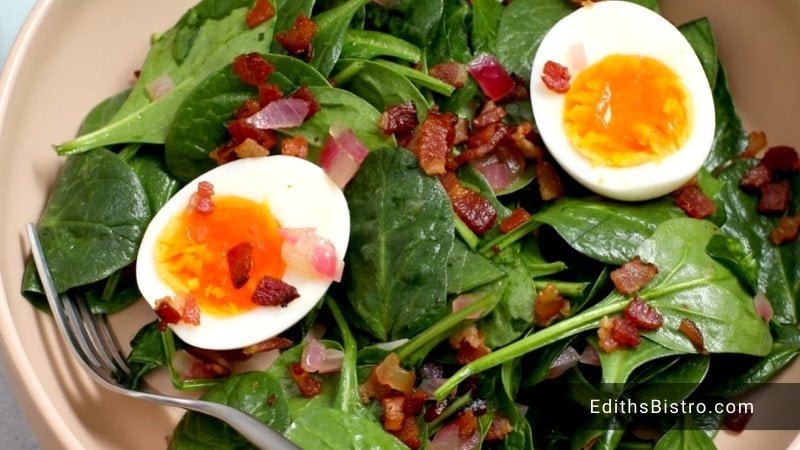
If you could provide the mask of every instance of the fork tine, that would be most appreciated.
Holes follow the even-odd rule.
[[[81,319],[81,323],[84,333],[92,348],[93,354],[102,364],[104,369],[108,371],[115,371],[115,366],[109,355],[109,353],[97,332],[95,322],[93,315],[89,309],[85,300],[81,295],[73,300],[80,315]]]
[[[130,374],[130,370],[117,340],[111,332],[109,326],[108,320],[106,314],[92,314],[88,309],[85,299],[81,304],[81,310],[85,312],[85,316],[92,336],[97,339],[96,345],[98,350],[103,356],[112,371],[126,374]]]

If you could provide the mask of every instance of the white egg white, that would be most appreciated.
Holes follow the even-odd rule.
[[[646,8],[627,1],[606,0],[580,8],[557,23],[542,40],[533,61],[530,91],[533,110],[538,130],[551,154],[565,171],[584,186],[602,195],[619,200],[634,201],[650,199],[669,193],[684,184],[695,175],[710,152],[715,130],[715,114],[712,93],[703,68],[695,52],[681,33],[662,16]],[[551,60],[567,67],[574,80],[582,68],[576,66],[575,49],[583,46],[586,67],[612,54],[640,55],[654,58],[671,68],[680,78],[687,90],[691,109],[692,124],[689,137],[680,149],[661,160],[623,168],[595,165],[576,150],[565,133],[563,123],[564,95],[547,90],[541,78],[545,63]]]
[[[176,294],[157,274],[155,264],[155,249],[158,238],[171,220],[187,208],[191,195],[195,192],[200,181],[213,183],[215,196],[232,195],[267,204],[274,218],[285,228],[315,228],[318,235],[331,241],[339,258],[343,258],[347,248],[350,231],[349,211],[343,192],[336,186],[319,166],[299,158],[277,155],[265,157],[241,159],[213,169],[184,186],[156,215],[148,226],[141,243],[136,266],[137,284],[146,301],[153,307],[158,299]],[[326,292],[332,282],[304,277],[287,268],[282,280],[296,287],[300,296],[285,307],[261,307],[233,316],[223,317],[201,312],[200,325],[177,324],[170,327],[182,340],[196,347],[219,350],[245,347],[277,335],[299,321],[314,307]]]

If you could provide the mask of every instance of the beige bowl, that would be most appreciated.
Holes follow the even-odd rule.
[[[62,161],[49,147],[73,136],[83,115],[101,99],[128,86],[147,50],[150,33],[167,29],[194,0],[92,0],[70,1],[42,0],[37,4],[12,51],[0,82],[0,277],[0,334],[3,352],[17,400],[42,446],[47,449],[161,449],[182,411],[137,402],[102,390],[86,377],[68,353],[49,317],[33,309],[18,293],[27,247],[22,236],[24,223],[37,220]],[[772,144],[800,145],[800,129],[797,125],[796,105],[800,104],[800,58],[800,0],[753,1],[749,0],[662,0],[664,12],[678,23],[704,15],[711,17],[739,110],[749,127],[766,131]],[[775,431],[771,432],[746,432],[737,437],[722,431],[716,441],[723,449],[786,448],[798,432]],[[113,319],[116,332],[125,343],[149,316],[146,307]],[[786,379],[800,380],[800,365],[796,365],[781,376]]]

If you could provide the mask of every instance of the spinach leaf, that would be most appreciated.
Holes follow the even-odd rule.
[[[154,369],[162,367],[166,364],[166,358],[162,341],[161,333],[158,329],[158,324],[155,320],[141,328],[130,342],[131,350],[126,359],[128,365],[131,370],[129,375],[121,373],[115,374],[120,382],[132,389],[137,389],[142,377]]]
[[[726,184],[717,197],[718,206],[724,209],[728,219],[722,227],[723,232],[731,238],[743,244],[746,254],[751,254],[758,263],[757,290],[765,293],[775,312],[773,320],[785,324],[795,324],[798,318],[797,311],[797,303],[800,298],[800,258],[800,240],[775,247],[767,237],[777,222],[777,218],[761,215],[756,212],[757,198],[742,191],[738,185],[742,175],[754,163],[745,161],[736,161],[720,174],[720,179]],[[795,183],[793,196],[800,196],[800,184]]]
[[[551,366],[558,356],[572,344],[573,340],[568,338],[561,341],[556,342],[528,355],[525,360],[524,371],[525,375],[521,382],[522,387],[531,387],[545,380],[549,374]]]
[[[687,415],[682,420],[683,424],[676,424],[676,426],[659,439],[653,450],[715,450],[717,448],[712,439],[706,432],[700,429],[695,429],[691,421],[691,417]]]
[[[146,195],[139,179],[134,171],[114,153],[104,149],[97,149],[68,159],[54,188],[38,227],[41,243],[58,291],[63,292],[71,288],[96,282],[127,266],[135,259],[139,241],[150,218]],[[29,297],[42,292],[34,268],[30,260],[23,282],[23,292]]]
[[[78,136],[90,133],[102,127],[109,122],[111,118],[115,115],[130,95],[131,91],[129,88],[105,99],[94,107],[90,111],[83,120],[77,134]]]
[[[759,269],[758,264],[753,254],[748,251],[743,242],[723,234],[719,234],[712,237],[706,248],[706,252],[723,264],[745,281],[752,292],[756,292],[758,283],[757,279]]]
[[[482,52],[495,53],[497,34],[500,18],[504,10],[502,3],[495,0],[473,0],[472,6],[473,10],[471,33],[471,42],[475,52],[478,53]]]
[[[178,182],[168,174],[164,155],[160,152],[156,153],[156,150],[152,148],[146,148],[139,151],[128,163],[139,178],[147,198],[151,216],[154,216],[175,193],[180,186]]]
[[[290,420],[288,404],[278,381],[271,375],[265,372],[250,372],[231,376],[221,383],[213,386],[201,399],[231,406],[247,413],[276,430],[282,432],[289,426]],[[199,413],[189,412],[181,420],[174,431],[168,447],[170,450],[191,449],[234,449],[253,448],[251,444],[227,425],[217,419]]]
[[[290,29],[300,14],[304,14],[307,17],[311,17],[313,8],[315,4],[316,0],[276,0],[275,4],[277,15],[276,21],[274,27],[274,34],[283,33]],[[282,45],[276,41],[273,41],[270,48],[270,52],[278,54],[285,52]]]
[[[140,300],[142,296],[134,280],[130,280],[126,286],[118,286],[112,291],[108,291],[97,286],[92,286],[85,289],[81,289],[83,293],[77,293],[78,296],[83,295],[87,301],[91,312],[95,314],[112,314],[123,310],[134,303]],[[117,271],[106,281],[106,285],[116,275],[121,271]]]
[[[368,60],[380,56],[388,56],[397,58],[414,63],[420,63],[422,56],[422,52],[418,47],[404,40],[386,33],[369,30],[360,30],[348,29],[345,34],[341,58],[362,59]]]
[[[227,13],[222,19],[205,19],[192,38],[190,49],[180,62],[173,57],[173,47],[181,32],[180,23],[156,39],[143,65],[140,76],[130,95],[110,123],[99,129],[57,146],[56,151],[60,154],[73,154],[106,145],[127,142],[164,143],[171,123],[181,103],[197,84],[222,67],[230,63],[239,54],[262,50],[272,35],[274,19],[251,29],[245,25],[246,7],[237,7],[234,3],[217,0],[203,0],[200,4],[189,10],[184,17],[203,14],[199,12],[210,8],[221,14],[221,8],[226,8]],[[169,76],[175,84],[175,90],[152,102],[147,93],[147,85],[160,76]]]
[[[589,257],[610,264],[621,264],[634,257],[636,248],[662,223],[669,219],[685,216],[668,198],[640,204],[623,203],[602,199],[585,199],[565,198],[559,200],[536,216],[536,220],[552,226],[567,242],[571,247]]]
[[[317,27],[317,31],[312,38],[313,54],[310,64],[326,77],[331,71],[338,60],[342,50],[346,32],[354,15],[366,5],[370,0],[348,0],[348,1],[332,9],[326,11],[314,17]]]
[[[509,71],[530,82],[532,60],[541,41],[549,30],[561,19],[573,11],[576,7],[571,2],[564,0],[516,0],[507,6],[500,17],[497,33],[496,55],[503,66]]]
[[[660,12],[659,0],[625,0],[634,3],[639,4],[639,5],[652,10],[656,12]]]
[[[487,284],[500,278],[505,276],[505,272],[480,254],[472,251],[460,240],[456,238],[452,251],[449,256],[447,262],[447,290],[448,294],[461,294]]]
[[[286,397],[292,421],[297,419],[306,408],[325,407],[333,406],[334,399],[337,394],[338,374],[330,374],[317,378],[322,384],[321,393],[312,398],[307,398],[301,394],[296,384],[290,375],[290,366],[300,360],[306,343],[301,343],[282,352],[278,358],[269,368],[267,372],[278,380]],[[322,341],[326,348],[337,348],[338,343],[327,341]]]
[[[421,2],[414,0],[401,0],[393,3],[390,10],[376,4],[367,5],[367,21],[370,27],[377,30],[382,30],[400,38],[405,39],[421,47],[427,46],[433,33],[442,17],[444,6],[444,0],[428,0]]]
[[[443,62],[454,61],[466,63],[472,59],[472,54],[469,45],[469,32],[467,24],[467,20],[471,10],[465,0],[444,0],[443,14],[435,33],[426,50],[426,62],[430,67]]]
[[[368,102],[379,111],[385,111],[388,106],[397,105],[409,100],[413,101],[417,107],[418,117],[421,122],[425,118],[429,105],[428,101],[412,83],[405,77],[388,67],[374,62],[361,60],[343,60],[339,63],[346,67],[355,65],[361,68],[343,87]]]
[[[778,337],[774,343],[772,349],[769,354],[750,365],[743,371],[709,386],[707,394],[727,398],[739,396],[759,385],[767,382],[795,359],[800,352],[800,342],[785,341]]]
[[[398,148],[383,148],[371,152],[364,161],[359,172],[345,191],[351,211],[351,242],[348,254],[349,280],[349,299],[356,314],[363,320],[368,332],[382,342],[412,336],[447,314],[446,289],[446,264],[453,245],[453,214],[449,199],[439,183],[419,171],[417,159],[410,153]]]
[[[600,360],[602,371],[602,383],[623,385],[628,379],[635,369],[650,361],[657,359],[680,354],[680,351],[665,347],[648,339],[642,339],[639,345],[635,348],[621,349],[608,353],[599,348],[596,337],[589,337],[589,342],[596,350]]]
[[[178,64],[182,63],[188,56],[196,42],[202,28],[206,21],[211,20],[219,20],[228,15],[231,9],[249,7],[253,3],[249,0],[236,0],[232,1],[212,0],[207,0],[198,4],[194,7],[190,9],[183,15],[175,26],[176,34],[174,42],[172,44],[172,56]]]
[[[639,401],[645,402],[655,398],[675,403],[681,402],[691,395],[705,378],[710,366],[710,358],[705,355],[683,355],[675,363],[649,379],[644,383],[634,385],[629,395]]]
[[[447,96],[451,95],[455,91],[454,87],[420,70],[404,65],[381,59],[376,59],[374,62],[389,68],[404,76],[416,85],[427,88],[434,92]]]
[[[717,75],[719,67],[719,61],[717,53],[716,46],[710,23],[707,18],[702,18],[687,23],[680,26],[679,29],[695,51],[702,65],[708,79],[709,84],[713,89],[718,79]]]

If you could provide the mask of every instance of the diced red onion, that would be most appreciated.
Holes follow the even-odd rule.
[[[145,86],[145,89],[149,98],[154,101],[168,94],[174,90],[176,86],[170,75],[164,74],[153,80]]]
[[[406,338],[402,338],[397,340],[386,342],[376,344],[375,347],[379,348],[386,351],[391,351],[405,344],[410,339]]]
[[[439,430],[435,435],[428,448],[430,450],[472,450],[477,448],[480,440],[480,433],[476,431],[466,439],[462,439],[459,434],[459,428],[457,423],[454,421]]]
[[[587,65],[585,49],[582,43],[578,43],[571,46],[569,50],[569,59],[571,68],[573,73],[581,72]]]
[[[249,358],[234,365],[233,373],[241,373],[253,371],[264,371],[270,368],[280,355],[280,350],[275,349],[264,352],[259,352],[254,354]]]
[[[256,113],[245,119],[245,122],[259,129],[279,129],[296,127],[302,124],[310,111],[310,106],[308,102],[304,100],[295,98],[283,98],[269,103],[269,104]]]
[[[506,70],[494,56],[486,53],[481,53],[476,57],[467,65],[467,69],[470,74],[476,81],[482,90],[484,94],[493,100],[499,100],[511,92],[515,88],[515,83]]]
[[[521,155],[502,147],[496,151],[473,161],[471,163],[484,177],[495,192],[500,192],[519,179],[525,171],[526,165],[524,158]]]
[[[323,374],[328,373],[336,372],[340,371],[343,363],[344,353],[340,350],[336,349],[326,348],[325,353],[325,357],[323,362],[319,368],[318,372]]]
[[[428,393],[432,397],[434,392],[442,385],[444,384],[447,379],[445,378],[425,378],[420,384],[417,388],[418,391],[422,391]]]
[[[572,346],[568,347],[552,362],[548,373],[545,379],[551,379],[559,377],[568,370],[576,366],[580,356]]]
[[[307,341],[302,353],[300,361],[303,369],[308,372],[328,373],[340,371],[343,359],[343,352],[337,349],[329,349],[321,342],[312,338]]]
[[[324,323],[320,322],[316,322],[309,330],[303,338],[303,342],[307,342],[311,339],[318,339],[316,340],[322,339],[327,329]]]
[[[330,137],[325,142],[321,151],[320,158],[320,165],[328,175],[340,188],[344,188],[349,181],[356,175],[369,150],[358,139],[351,130],[338,127],[334,125],[329,130]]]
[[[479,300],[480,298],[479,296],[471,294],[463,294],[456,297],[453,301],[452,306],[452,310],[454,313],[459,311],[465,308]],[[482,311],[477,311],[467,316],[467,319],[471,319],[474,320],[480,318]]]
[[[288,267],[304,276],[329,280],[340,282],[342,277],[344,262],[336,255],[336,250],[330,241],[316,234],[315,228],[282,228],[277,230],[284,240],[281,249],[281,256]]]
[[[600,361],[599,356],[597,352],[594,347],[590,345],[586,345],[584,349],[579,358],[579,362],[584,364],[596,366],[600,366]]]
[[[754,298],[755,307],[756,311],[759,315],[765,322],[769,322],[774,316],[774,311],[768,299],[764,293],[759,291],[756,294]]]

